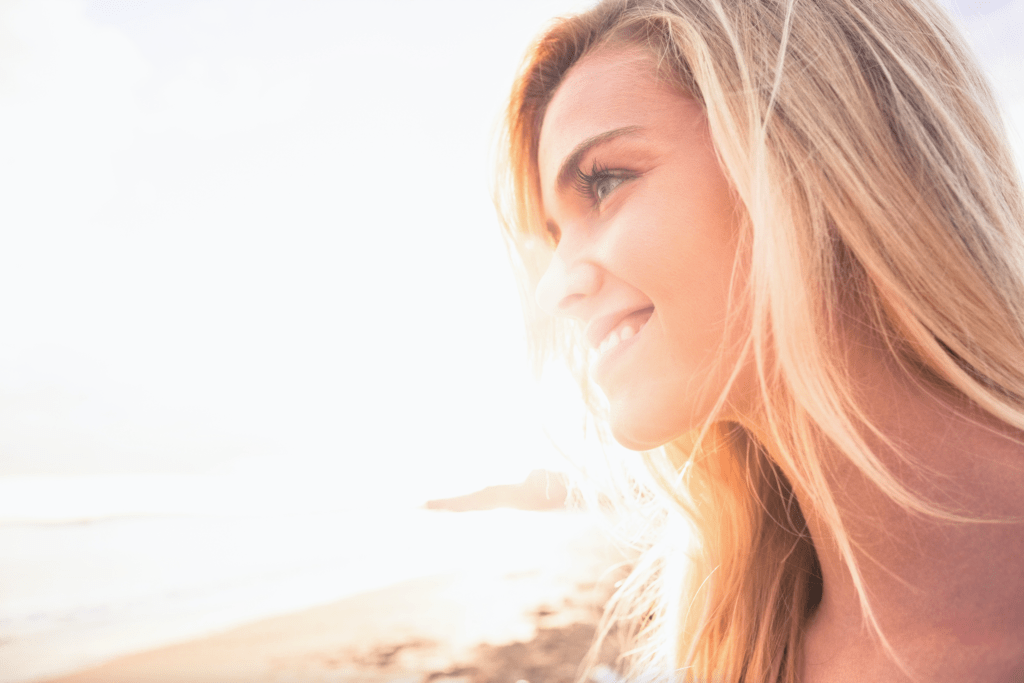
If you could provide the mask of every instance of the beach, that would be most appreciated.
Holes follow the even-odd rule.
[[[624,558],[589,516],[575,511],[519,513],[552,530],[532,554],[529,539],[509,539],[513,552],[508,561],[475,564],[464,569],[410,579],[343,598],[331,603],[246,624],[205,637],[129,655],[49,681],[56,683],[170,683],[198,681],[205,683],[301,683],[305,681],[434,683],[447,680],[466,683],[569,682],[576,679],[578,666],[590,647],[602,607],[624,572]],[[612,665],[617,654],[613,637],[602,650],[601,660]],[[438,511],[440,518],[464,514]]]

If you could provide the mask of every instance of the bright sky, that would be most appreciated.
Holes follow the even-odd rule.
[[[546,19],[589,3],[572,0],[358,2],[354,0],[0,0],[0,203],[3,219],[0,267],[0,475],[202,471],[233,466],[306,469],[386,488],[451,490],[478,483],[518,480],[534,467],[560,465],[542,436],[543,422],[527,369],[517,295],[490,200],[491,155],[497,118],[521,52]],[[1024,59],[1024,0],[960,2],[956,3],[1019,129],[1024,131],[1024,94],[1018,74]]]

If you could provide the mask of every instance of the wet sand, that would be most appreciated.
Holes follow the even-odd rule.
[[[310,681],[346,683],[514,683],[523,679],[532,683],[569,683],[576,678],[578,665],[591,645],[600,611],[623,570],[610,569],[624,559],[594,526],[565,539],[564,548],[527,570],[459,573],[412,580],[308,610],[252,623],[208,638],[123,657],[103,665],[57,679],[50,683],[299,683]],[[601,661],[612,663],[617,653],[612,641],[602,651]]]

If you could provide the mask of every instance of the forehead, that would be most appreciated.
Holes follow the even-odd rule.
[[[635,126],[646,127],[685,97],[663,76],[659,76],[654,56],[638,47],[612,47],[601,49],[585,57],[570,69],[556,91],[546,111],[541,127],[538,151],[538,159],[542,187],[547,187],[562,160],[582,141],[613,129]]]

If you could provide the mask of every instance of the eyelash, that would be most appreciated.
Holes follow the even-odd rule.
[[[599,197],[597,191],[597,184],[606,180],[613,179],[621,181],[613,187],[611,192],[623,182],[636,176],[627,172],[619,170],[613,170],[601,165],[595,160],[589,173],[577,168],[575,172],[574,186],[576,191],[582,196],[591,200],[598,208],[605,197]]]

